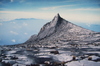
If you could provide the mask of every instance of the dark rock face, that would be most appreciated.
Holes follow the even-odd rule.
[[[39,35],[35,35],[31,36],[31,38],[24,43],[26,44],[30,44],[28,43],[35,44],[33,43],[44,44],[53,44],[58,43],[63,44],[64,42],[68,42],[69,40],[69,43],[76,43],[74,44],[81,43],[94,43],[95,41],[100,42],[100,41],[96,41],[99,40],[100,40],[100,33],[97,33],[93,31],[83,28],[72,23],[66,20],[59,16],[61,15],[57,14],[53,19],[51,22],[49,22],[43,26],[38,34]]]

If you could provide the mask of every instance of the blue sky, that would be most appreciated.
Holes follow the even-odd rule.
[[[88,29],[95,31],[100,32],[100,0],[0,0],[0,45],[9,44],[13,44],[22,43],[26,41],[31,35],[36,34],[37,34],[42,26],[46,23],[52,20],[54,16],[58,13],[65,19],[73,23]]]

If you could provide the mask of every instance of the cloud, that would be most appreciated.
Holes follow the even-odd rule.
[[[27,35],[27,33],[23,33],[26,35]]]
[[[16,40],[14,39],[10,40],[13,42],[16,42]]]
[[[12,2],[15,0],[10,0]]]
[[[0,25],[3,25],[1,22]]]
[[[35,12],[28,12],[16,11],[0,11],[0,18],[4,21],[8,21],[16,19],[25,18],[40,18],[41,20],[41,16],[38,16],[41,15],[47,15],[45,13]],[[26,17],[26,15],[27,15],[27,16]],[[43,17],[45,16],[42,16]]]
[[[27,23],[23,23],[24,27],[25,26],[29,25]]]
[[[18,35],[18,33],[13,31],[10,31],[10,33],[17,35]]]
[[[91,25],[89,24],[85,24],[89,27],[91,27]]]
[[[15,22],[9,22],[15,24],[17,23]]]
[[[100,8],[77,8],[75,9],[69,9],[69,11],[100,11]]]
[[[57,9],[62,7],[66,7],[75,6],[73,5],[61,5],[63,6],[58,6],[48,7],[40,8],[43,10],[52,10]]]
[[[68,19],[68,21],[81,23],[90,24],[100,24],[100,16],[98,15],[91,14],[87,14],[81,13],[82,14],[78,13],[69,13],[71,14],[67,14],[67,16],[64,14],[61,15],[66,19]]]

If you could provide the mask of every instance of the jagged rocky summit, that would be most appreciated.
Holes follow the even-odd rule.
[[[53,19],[53,20],[47,23],[43,26],[38,34],[39,35],[33,35],[24,43],[22,44],[86,44],[93,43],[97,43],[99,42],[100,44],[100,33],[95,32],[81,27],[74,24],[66,20],[59,16],[61,15],[57,14]]]

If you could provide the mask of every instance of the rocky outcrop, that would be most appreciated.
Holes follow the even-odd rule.
[[[31,36],[31,38],[24,43],[26,44],[30,44],[27,42],[30,42],[32,44],[36,43],[41,44],[51,44],[58,43],[62,44],[66,42],[67,43],[80,43],[78,42],[85,43],[83,42],[88,43],[95,42],[95,41],[100,39],[100,33],[95,34],[97,33],[96,32],[83,28],[72,23],[66,20],[59,16],[61,15],[58,14],[53,18],[54,19],[43,26],[38,34],[39,35]]]

